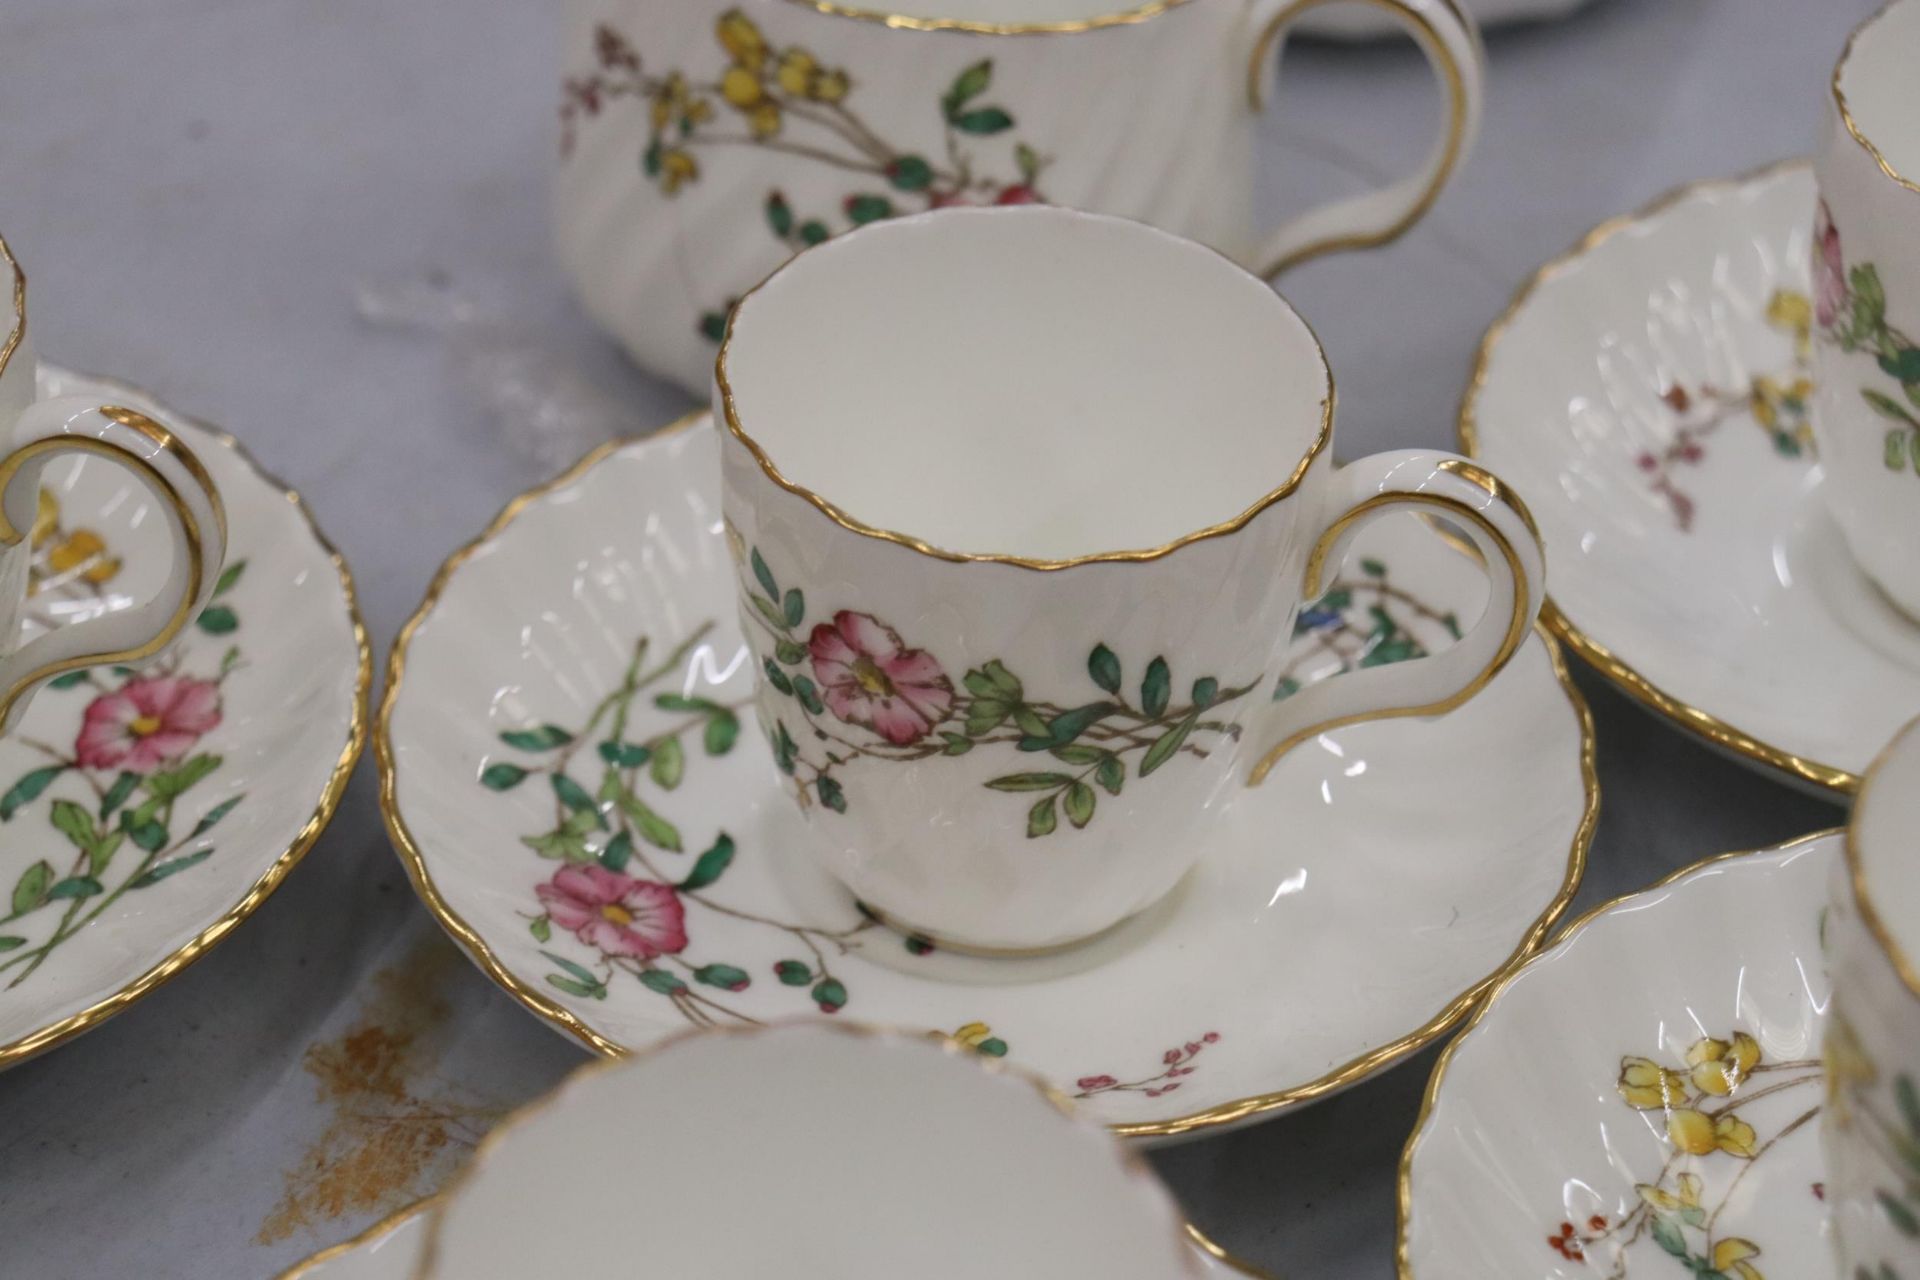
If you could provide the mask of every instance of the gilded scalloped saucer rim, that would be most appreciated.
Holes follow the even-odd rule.
[[[101,1024],[184,971],[249,917],[278,887],[307,854],[333,818],[368,736],[373,654],[352,573],[341,553],[322,530],[301,494],[262,467],[237,437],[206,421],[177,412],[137,385],[123,380],[67,369],[41,360],[41,376],[82,382],[151,406],[165,419],[202,433],[228,450],[260,483],[278,494],[296,510],[313,540],[335,568],[356,651],[354,692],[347,716],[346,739],[310,815],[294,839],[249,886],[244,896],[130,981],[81,1010],[0,1046],[0,1070],[36,1057]],[[230,509],[241,495],[222,495]]]
[[[569,489],[618,452],[645,449],[710,419],[708,412],[696,410],[648,436],[610,441],[593,449],[572,466],[509,501],[480,534],[449,556],[399,635],[389,655],[386,685],[372,735],[381,780],[380,801],[390,836],[415,889],[434,916],[476,964],[514,998],[553,1027],[603,1056],[630,1052],[512,973],[477,930],[451,907],[439,889],[399,800],[399,774],[392,721],[404,689],[410,641],[436,610],[444,591],[460,568],[504,534],[528,507]],[[1585,799],[1558,888],[1500,965],[1472,982],[1412,1030],[1304,1082],[1163,1120],[1109,1124],[1122,1136],[1161,1139],[1193,1135],[1317,1101],[1397,1064],[1447,1033],[1470,1014],[1487,990],[1536,952],[1569,905],[1581,881],[1598,814],[1599,793],[1591,713],[1568,672],[1559,646],[1543,628],[1536,628],[1553,672],[1575,717],[1580,743],[1579,780]]]
[[[1463,454],[1483,459],[1476,405],[1489,379],[1489,367],[1494,353],[1541,288],[1566,271],[1579,267],[1595,248],[1618,235],[1649,229],[1674,209],[1698,200],[1747,199],[1762,185],[1782,176],[1811,172],[1811,161],[1801,156],[1765,164],[1732,177],[1697,180],[1678,185],[1631,212],[1604,220],[1529,275],[1482,337],[1457,415],[1457,435]],[[1541,619],[1564,644],[1632,698],[1697,737],[1739,758],[1781,772],[1801,785],[1849,795],[1859,786],[1859,774],[1787,751],[1671,693],[1644,676],[1629,660],[1594,637],[1592,627],[1579,624],[1556,602],[1550,581]]]

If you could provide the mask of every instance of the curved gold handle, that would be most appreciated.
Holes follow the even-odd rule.
[[[164,651],[204,605],[220,572],[226,541],[225,515],[214,483],[197,457],[165,427],[137,411],[76,397],[34,403],[12,428],[19,446],[0,460],[0,555],[24,555],[37,509],[42,469],[55,457],[75,453],[101,457],[129,470],[155,497],[175,547],[166,578],[153,599],[130,608],[57,627],[0,658],[0,733],[11,728],[37,686],[64,673],[95,665],[138,665]]]
[[[1427,212],[1466,155],[1477,132],[1484,94],[1483,55],[1476,27],[1454,0],[1278,0],[1279,8],[1260,23],[1247,70],[1247,93],[1253,110],[1263,110],[1275,47],[1291,24],[1310,11],[1337,3],[1368,3],[1388,12],[1411,32],[1445,87],[1448,106],[1447,122],[1429,158],[1418,172],[1381,189],[1338,201],[1294,217],[1269,234],[1249,266],[1268,279],[1310,258],[1333,252],[1379,246],[1399,238]]]
[[[1346,466],[1332,476],[1336,489],[1331,509],[1339,512],[1315,542],[1305,565],[1301,598],[1313,601],[1331,586],[1331,578],[1359,531],[1378,517],[1397,510],[1426,510],[1457,525],[1481,555],[1490,587],[1485,614],[1450,647],[1412,661],[1362,669],[1329,676],[1264,709],[1256,732],[1269,744],[1248,774],[1248,786],[1260,784],[1288,750],[1321,733],[1367,720],[1444,714],[1478,694],[1520,649],[1543,600],[1544,558],[1536,525],[1525,506],[1497,477],[1465,459],[1432,451],[1408,450],[1371,456]]]

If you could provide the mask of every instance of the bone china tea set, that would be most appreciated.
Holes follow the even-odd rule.
[[[1894,0],[1849,39],[1832,78],[1832,131],[1817,159],[1687,188],[1597,230],[1530,279],[1483,341],[1459,416],[1460,453],[1411,448],[1334,463],[1335,379],[1312,328],[1266,281],[1309,257],[1391,242],[1422,218],[1472,145],[1483,103],[1479,35],[1454,0],[1374,0],[1370,14],[1413,35],[1441,87],[1434,149],[1409,177],[1264,228],[1253,219],[1253,134],[1289,30],[1365,31],[1315,0],[911,0],[896,14],[813,0],[570,0],[554,215],[559,257],[585,306],[648,369],[710,402],[648,438],[611,442],[513,503],[445,564],[393,645],[378,718],[369,715],[371,652],[346,566],[288,492],[224,436],[128,386],[34,361],[19,264],[0,374],[0,978],[0,1066],[41,1054],[139,1000],[241,924],[320,836],[372,727],[386,825],[415,891],[472,961],[529,1011],[603,1057],[488,1135],[447,1188],[285,1274],[324,1280],[468,1280],[567,1272],[660,1275],[1253,1276],[1189,1224],[1132,1144],[1216,1132],[1314,1103],[1463,1028],[1437,1061],[1399,1171],[1400,1277],[1691,1273],[1704,1280],[1920,1274],[1920,720],[1920,513],[1920,116],[1920,0]],[[1847,828],[1700,862],[1562,927],[1598,822],[1594,728],[1561,646],[1679,725],[1800,785],[1857,795]],[[625,1176],[637,1154],[677,1175],[638,1199]]]

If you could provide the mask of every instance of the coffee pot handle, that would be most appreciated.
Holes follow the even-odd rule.
[[[1290,219],[1272,231],[1245,265],[1268,279],[1301,262],[1326,253],[1379,246],[1397,239],[1425,214],[1472,147],[1479,125],[1484,97],[1483,52],[1476,26],[1454,0],[1363,0],[1388,13],[1416,39],[1441,83],[1447,100],[1443,129],[1419,171],[1377,190],[1332,202]],[[1339,3],[1358,3],[1362,0],[1253,0],[1248,24],[1255,37],[1247,72],[1247,91],[1253,110],[1261,110],[1278,71],[1273,51],[1293,22],[1312,10]]]
[[[1490,584],[1483,615],[1452,645],[1437,653],[1403,662],[1366,667],[1326,677],[1266,707],[1250,727],[1263,747],[1249,774],[1248,785],[1259,784],[1287,750],[1320,733],[1369,719],[1439,715],[1467,701],[1492,680],[1524,642],[1544,599],[1544,556],[1537,528],[1522,501],[1497,478],[1466,458],[1431,450],[1403,450],[1372,455],[1341,468],[1330,477],[1329,520],[1308,553],[1300,598],[1311,604],[1330,587],[1356,535],[1381,516],[1412,511],[1438,517],[1463,533],[1477,552]]]
[[[166,427],[139,412],[83,397],[68,397],[32,403],[15,423],[12,434],[13,451],[0,460],[0,556],[6,556],[31,537],[38,510],[42,471],[49,460],[73,454],[102,457],[132,472],[155,496],[158,518],[173,548],[165,579],[151,600],[51,629],[0,658],[0,733],[12,729],[38,685],[67,672],[95,665],[139,665],[159,655],[208,602],[219,576],[225,550],[225,516],[218,493],[199,459]],[[9,566],[7,589],[25,592],[27,576],[23,559]]]

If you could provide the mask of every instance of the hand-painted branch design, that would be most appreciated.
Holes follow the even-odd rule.
[[[993,177],[977,172],[968,141],[1004,135],[1016,125],[1007,109],[985,100],[994,73],[991,59],[970,64],[956,76],[937,102],[944,141],[940,155],[929,155],[887,140],[849,104],[857,83],[845,69],[824,67],[805,47],[775,49],[754,21],[734,8],[718,18],[714,33],[726,60],[709,79],[691,79],[683,71],[650,72],[633,44],[609,25],[596,28],[593,70],[563,82],[561,154],[571,156],[581,123],[620,99],[647,103],[649,129],[641,169],[669,198],[701,178],[700,152],[722,147],[753,147],[855,175],[838,213],[850,228],[908,211],[960,204],[1015,204],[1042,201],[1038,181],[1047,161],[1024,142],[1012,147],[1015,178]],[[777,188],[764,199],[764,218],[773,236],[794,253],[834,235],[827,215],[801,214]],[[702,314],[698,328],[709,340],[720,340],[729,304]]]
[[[1817,1092],[1821,1079],[1820,1062],[1808,1059],[1768,1063],[1753,1036],[1738,1030],[1725,1039],[1703,1037],[1690,1046],[1681,1065],[1669,1066],[1641,1056],[1622,1057],[1616,1087],[1626,1105],[1640,1112],[1663,1112],[1670,1154],[1652,1181],[1635,1185],[1639,1203],[1617,1217],[1595,1214],[1581,1223],[1563,1221],[1546,1239],[1551,1250],[1569,1261],[1584,1262],[1598,1244],[1613,1251],[1606,1280],[1620,1280],[1628,1274],[1631,1247],[1646,1237],[1700,1280],[1764,1280],[1754,1261],[1763,1251],[1750,1239],[1716,1232],[1717,1222],[1746,1174],[1782,1140],[1809,1124],[1821,1109],[1817,1100],[1764,1139],[1740,1111],[1773,1094]],[[1714,1204],[1703,1203],[1704,1181],[1690,1166],[1693,1161],[1724,1158],[1742,1163]]]
[[[1881,372],[1898,384],[1906,403],[1872,387],[1859,388],[1864,403],[1889,424],[1883,442],[1883,461],[1888,470],[1920,470],[1920,372],[1920,346],[1887,320],[1887,296],[1874,263],[1860,263],[1847,267],[1828,206],[1822,200],[1816,217],[1814,262],[1817,317],[1821,339],[1846,353],[1863,352],[1873,356]]]
[[[1221,1041],[1221,1034],[1209,1030],[1198,1038],[1167,1049],[1161,1057],[1159,1071],[1151,1076],[1125,1081],[1106,1073],[1081,1076],[1076,1081],[1074,1099],[1083,1100],[1104,1094],[1137,1093],[1148,1099],[1157,1098],[1180,1088],[1183,1080],[1198,1070],[1194,1063],[1206,1048]],[[989,1057],[1005,1057],[1009,1051],[1008,1043],[995,1035],[987,1024],[975,1021],[951,1033],[952,1038]]]
[[[1221,1038],[1219,1032],[1209,1031],[1199,1038],[1168,1049],[1162,1055],[1160,1071],[1152,1076],[1130,1081],[1122,1081],[1110,1074],[1097,1074],[1080,1077],[1076,1082],[1075,1099],[1086,1099],[1097,1095],[1120,1092],[1138,1092],[1149,1098],[1157,1098],[1180,1088],[1183,1078],[1192,1075],[1197,1069],[1193,1064],[1206,1047],[1217,1043]]]
[[[1765,433],[1780,458],[1799,458],[1811,451],[1813,440],[1809,416],[1813,388],[1809,373],[1812,304],[1804,294],[1780,289],[1771,296],[1766,313],[1769,324],[1794,336],[1794,361],[1790,372],[1752,377],[1746,389],[1737,392],[1705,385],[1689,390],[1676,383],[1665,388],[1661,397],[1674,416],[1674,426],[1663,448],[1642,452],[1636,461],[1653,492],[1666,500],[1677,528],[1690,532],[1698,505],[1676,477],[1681,468],[1701,465],[1706,459],[1706,441],[1730,421],[1746,415]]]
[[[537,952],[551,967],[544,980],[556,990],[579,1000],[607,1000],[613,983],[626,978],[667,999],[687,1022],[703,1026],[760,1021],[728,997],[750,989],[756,976],[745,966],[697,949],[723,933],[739,946],[749,930],[783,936],[795,951],[769,966],[779,986],[801,989],[821,1012],[836,1013],[852,998],[839,961],[879,938],[895,941],[916,957],[935,949],[923,938],[896,935],[868,916],[846,929],[826,929],[745,910],[724,898],[718,886],[737,856],[733,840],[723,831],[689,864],[683,831],[660,810],[698,760],[727,756],[739,740],[738,707],[676,693],[689,654],[714,630],[707,621],[655,663],[648,639],[640,639],[617,687],[597,702],[580,725],[533,724],[497,734],[513,757],[489,759],[478,773],[481,787],[505,794],[544,778],[550,795],[552,822],[519,842],[536,856],[562,864],[531,890],[538,909],[522,913]],[[1108,1086],[1158,1097],[1191,1071],[1190,1060],[1203,1042],[1193,1042],[1152,1079]],[[1009,1046],[983,1022],[969,1022],[950,1036],[987,1057],[1005,1057]],[[570,956],[555,935],[571,933],[578,948]],[[700,929],[703,913],[716,928]]]
[[[575,998],[605,1000],[609,983],[624,975],[671,1001],[686,1020],[697,1025],[758,1022],[724,997],[748,989],[753,977],[741,966],[713,958],[691,959],[690,908],[784,933],[803,958],[781,959],[772,972],[783,986],[803,988],[819,1011],[837,1013],[850,996],[833,963],[852,949],[852,939],[875,924],[867,919],[846,930],[828,930],[773,919],[726,903],[713,889],[734,862],[735,842],[722,831],[687,865],[687,845],[680,828],[655,806],[680,786],[696,750],[716,759],[732,751],[741,729],[736,707],[674,692],[688,655],[714,628],[709,620],[654,662],[647,638],[639,640],[619,686],[599,701],[583,725],[571,728],[547,723],[501,732],[499,739],[519,757],[493,760],[478,775],[483,787],[508,793],[540,775],[552,793],[552,826],[520,840],[536,856],[563,864],[533,890],[540,910],[527,914],[529,934],[544,948],[551,947],[556,927],[590,949],[593,958],[584,963],[547,948],[539,953],[557,968],[545,978],[552,987]],[[636,731],[641,702],[667,717],[659,727]]]
[[[210,807],[195,810],[185,797],[218,774],[223,757],[195,749],[222,722],[224,681],[245,664],[239,645],[228,645],[211,670],[189,671],[191,654],[178,649],[140,673],[124,667],[71,672],[51,680],[39,698],[82,689],[88,700],[79,708],[71,747],[27,735],[17,740],[45,759],[0,792],[0,823],[11,823],[49,797],[47,820],[72,853],[38,858],[18,874],[0,908],[0,970],[9,991],[25,982],[60,948],[130,893],[145,890],[212,857],[207,835],[244,800],[244,793],[229,795]],[[96,592],[119,571],[120,561],[88,530],[65,531],[59,525],[58,504],[44,494],[34,536],[36,592],[65,597]],[[241,627],[231,594],[247,566],[244,560],[228,565],[216,585],[213,601],[195,621],[202,634],[226,637]],[[175,836],[176,818],[193,820],[186,834]]]
[[[870,614],[844,609],[809,627],[805,594],[796,587],[784,591],[756,547],[746,557],[751,580],[741,582],[746,620],[764,633],[771,649],[761,668],[766,688],[787,701],[802,729],[798,739],[781,714],[768,717],[776,764],[795,781],[800,801],[845,813],[849,802],[838,772],[857,758],[899,764],[965,755],[979,748],[1012,748],[1052,767],[1008,773],[986,780],[987,788],[1031,797],[1026,813],[1029,839],[1054,834],[1063,813],[1072,828],[1084,828],[1096,815],[1099,791],[1118,797],[1130,776],[1145,779],[1183,752],[1204,759],[1219,741],[1238,739],[1242,728],[1220,710],[1254,690],[1258,681],[1226,686],[1213,675],[1193,680],[1185,700],[1175,700],[1173,669],[1164,655],[1151,658],[1131,691],[1120,658],[1104,642],[1093,646],[1085,662],[1097,698],[1073,704],[1033,698],[1022,679],[997,658],[964,673],[959,691],[929,651],[909,647],[896,630]]]

